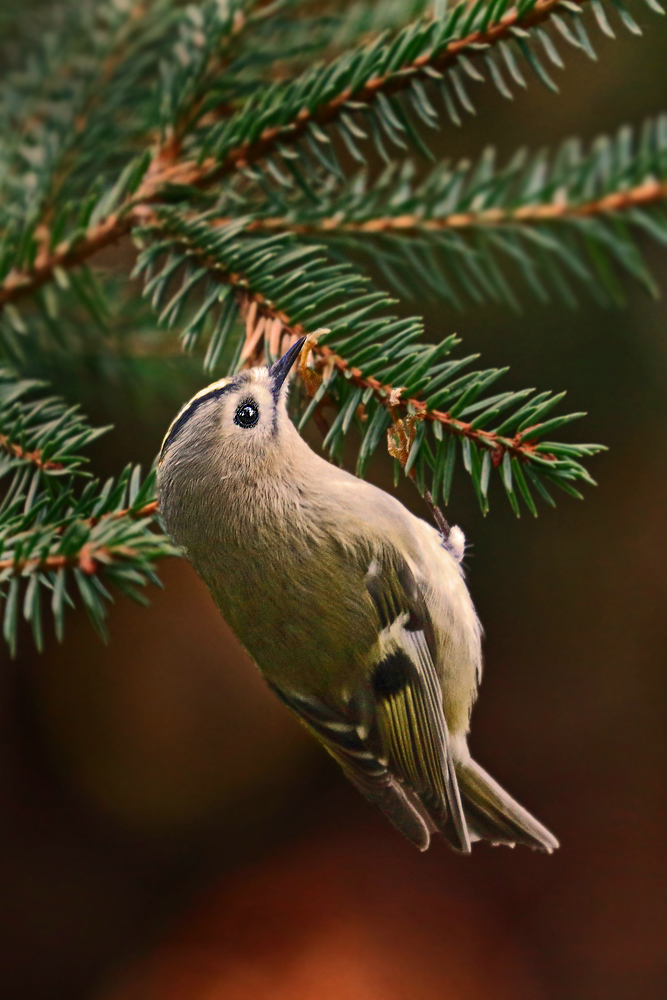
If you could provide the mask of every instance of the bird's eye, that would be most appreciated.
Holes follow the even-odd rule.
[[[255,426],[259,418],[259,409],[257,403],[252,400],[246,400],[237,407],[234,418],[234,422],[239,426],[246,429]]]

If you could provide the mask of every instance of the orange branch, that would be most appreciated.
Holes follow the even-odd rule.
[[[352,384],[362,388],[371,388],[377,400],[391,412],[397,405],[410,406],[426,420],[439,423],[454,435],[471,440],[491,451],[494,466],[499,466],[505,452],[526,462],[535,451],[536,443],[527,438],[525,431],[510,438],[477,428],[473,429],[471,423],[454,418],[446,411],[428,410],[424,402],[414,397],[403,398],[396,388],[384,384],[371,376],[364,376],[361,370],[352,366],[329,347],[313,343],[309,348],[326,364],[332,365],[340,371],[346,373]],[[288,333],[293,341],[312,332],[307,330],[300,324],[293,324],[285,313],[277,308],[260,293],[252,292],[240,276],[221,274],[222,279],[238,289],[240,294],[247,300],[246,316],[252,313],[255,325],[246,331],[246,343],[250,342],[257,323],[269,320],[279,320],[284,331]],[[260,345],[256,344],[256,351],[247,363],[258,364],[262,357],[256,352]],[[555,458],[548,453],[541,452],[540,456],[547,460]]]
[[[55,471],[64,469],[62,463],[42,459],[40,450],[27,451],[17,444],[12,442],[7,435],[0,434],[0,447],[12,456],[24,461],[30,462],[44,471]]]
[[[393,94],[405,89],[418,72],[428,65],[439,71],[449,68],[466,49],[469,57],[474,57],[485,48],[507,38],[515,27],[530,28],[546,21],[562,0],[539,0],[530,12],[522,17],[516,7],[506,13],[500,21],[483,32],[476,31],[463,38],[449,43],[437,56],[427,53],[386,75],[373,78],[355,91],[346,90],[311,114],[305,107],[291,123],[266,127],[256,140],[244,142],[229,151],[220,163],[210,157],[202,161],[179,161],[180,142],[168,141],[156,150],[144,180],[135,194],[117,211],[86,232],[75,244],[66,242],[52,250],[48,250],[48,233],[33,268],[10,272],[0,287],[0,308],[36,290],[51,279],[56,269],[75,267],[128,233],[150,213],[150,204],[161,200],[169,183],[202,188],[208,187],[238,169],[260,160],[274,151],[278,142],[298,140],[312,123],[322,126],[333,122],[350,99],[368,104],[374,101],[378,93]],[[581,7],[587,0],[573,0]]]
[[[136,550],[128,546],[119,546],[111,548],[104,547],[94,548],[86,544],[75,556],[53,555],[40,558],[15,561],[11,559],[0,560],[0,571],[11,568],[16,576],[27,572],[60,570],[67,567],[78,568],[88,575],[93,575],[97,570],[98,564],[108,564],[119,558],[133,559],[137,556]]]
[[[0,560],[0,572],[7,569],[12,569],[15,576],[28,572],[43,571],[52,571],[64,568],[78,568],[90,576],[96,572],[99,564],[107,564],[119,558],[135,558],[137,554],[136,550],[128,546],[115,546],[111,548],[104,546],[95,548],[86,543],[77,553],[69,557],[58,554],[38,558],[16,561],[11,558]],[[134,520],[153,515],[157,512],[157,501],[154,501],[137,510],[128,508],[106,514],[99,518],[90,518],[83,522],[91,528],[105,520],[114,520],[126,517]]]
[[[361,220],[342,220],[335,214],[315,222],[295,223],[284,217],[269,217],[249,221],[247,228],[248,232],[285,231],[300,235],[321,233],[352,232],[368,234],[388,232],[424,232],[468,228],[476,226],[515,225],[583,218],[614,212],[618,212],[667,200],[667,183],[651,180],[629,189],[586,202],[572,203],[563,200],[545,204],[533,204],[507,210],[496,208],[473,212],[451,214],[435,218],[425,218],[416,214],[382,216]],[[221,227],[232,223],[233,218],[221,217],[210,221],[211,226]]]

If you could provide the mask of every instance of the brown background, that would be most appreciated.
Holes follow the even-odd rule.
[[[101,1000],[334,1000],[510,1000],[660,1000],[667,992],[667,785],[665,717],[667,446],[667,339],[665,306],[632,289],[626,311],[528,306],[520,319],[498,309],[474,310],[461,317],[426,306],[431,334],[461,333],[465,348],[482,351],[484,363],[513,365],[507,384],[569,390],[570,408],[590,411],[575,433],[611,447],[591,464],[600,488],[517,522],[497,489],[489,518],[481,519],[467,484],[460,477],[449,512],[474,545],[467,560],[470,586],[486,630],[486,675],[473,720],[474,755],[561,837],[562,849],[552,858],[479,846],[468,860],[438,844],[421,856],[362,801],[268,691],[219,618],[190,567],[176,561],[162,567],[166,590],[153,593],[149,611],[119,600],[111,616],[111,646],[103,647],[81,614],[70,616],[65,648],[50,639],[45,656],[37,657],[26,638],[16,663],[3,662],[0,678],[2,747],[0,757],[0,993],[12,1000],[95,997]],[[471,154],[490,141],[508,154],[521,142],[537,147],[576,134],[587,136],[661,110],[665,102],[665,26],[641,11],[648,38],[600,42],[598,66],[569,49],[560,98],[533,82],[511,105],[485,87],[477,119],[439,137],[442,155]],[[143,409],[123,391],[124,368],[111,388],[85,353],[55,373],[59,390],[118,427],[96,450],[98,469],[117,469],[128,457],[149,461],[173,410],[203,380],[191,367],[169,358],[175,389]],[[651,265],[663,288],[667,287],[666,255],[650,248]],[[388,487],[389,469],[378,461],[372,476]],[[404,489],[403,499],[421,513],[417,496]]]

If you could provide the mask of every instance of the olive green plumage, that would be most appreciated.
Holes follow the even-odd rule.
[[[166,526],[203,578],[220,610],[275,691],[334,756],[357,787],[418,847],[427,848],[431,833],[439,829],[456,849],[469,852],[471,840],[483,838],[500,843],[524,843],[550,852],[558,842],[470,759],[465,737],[481,671],[480,627],[460,568],[464,538],[454,528],[449,546],[432,527],[411,514],[392,496],[326,462],[308,447],[291,423],[286,408],[286,376],[298,352],[298,344],[270,369],[258,368],[213,384],[192,399],[175,419],[163,444],[158,475],[160,510]]]

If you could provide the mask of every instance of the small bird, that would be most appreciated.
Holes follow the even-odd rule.
[[[484,839],[496,844],[524,844],[550,853],[559,842],[471,759],[466,740],[481,670],[481,629],[460,568],[465,544],[461,530],[453,527],[448,539],[387,493],[333,465],[313,452],[294,427],[287,410],[288,375],[304,344],[303,337],[270,367],[257,367],[213,383],[193,397],[174,418],[163,443],[158,464],[158,504],[165,526],[203,579],[222,615],[249,652],[272,689],[334,757],[353,784],[419,849],[427,849],[431,834],[439,830],[456,850],[469,853],[471,841]]]

